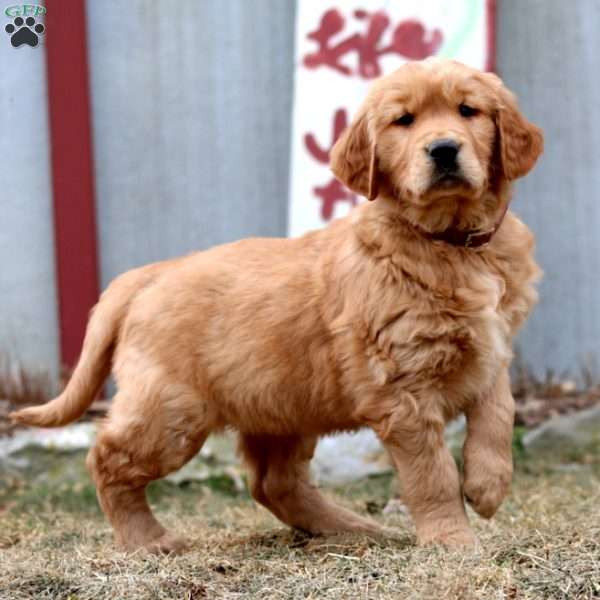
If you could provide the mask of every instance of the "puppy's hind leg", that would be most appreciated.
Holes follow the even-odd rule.
[[[169,533],[155,518],[147,502],[145,490],[148,483],[180,468],[198,452],[209,434],[209,430],[198,414],[198,399],[193,403],[181,396],[166,398],[153,397],[141,402],[127,397],[124,392],[119,392],[113,403],[110,416],[99,431],[95,446],[88,455],[87,464],[96,484],[99,501],[113,527],[117,544],[128,551],[144,548],[152,552],[178,553],[187,549],[187,542]],[[196,404],[194,412],[190,410],[192,404]]]
[[[250,486],[253,497],[267,508],[282,521],[295,528],[314,534],[329,534],[345,532],[358,532],[374,535],[384,534],[384,528],[371,519],[360,516],[338,505],[324,497],[310,481],[309,466],[316,444],[316,438],[261,436],[241,435],[240,440],[240,448],[246,463],[250,468]]]

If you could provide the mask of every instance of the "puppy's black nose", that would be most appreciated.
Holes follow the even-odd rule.
[[[440,139],[431,143],[427,148],[427,152],[440,170],[450,171],[456,167],[456,158],[460,148],[460,145],[452,139]]]

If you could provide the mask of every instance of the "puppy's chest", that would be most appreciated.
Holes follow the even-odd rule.
[[[438,384],[446,387],[454,385],[460,388],[485,386],[495,375],[498,368],[510,355],[509,324],[501,309],[501,301],[504,290],[504,280],[500,277],[487,274],[478,278],[476,286],[458,286],[451,295],[445,296],[426,290],[421,290],[412,296],[399,298],[404,310],[390,311],[370,333],[367,349],[370,370],[378,383],[383,384],[397,382],[402,385],[421,387],[425,385]]]

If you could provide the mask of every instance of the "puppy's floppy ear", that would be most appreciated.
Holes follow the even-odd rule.
[[[499,95],[499,103],[496,115],[496,124],[499,136],[500,157],[504,174],[508,180],[513,180],[525,175],[532,169],[543,150],[544,141],[541,129],[531,123],[520,113],[514,95],[504,88]]]
[[[335,176],[351,190],[373,201],[378,195],[378,181],[376,147],[375,141],[371,137],[368,126],[367,112],[361,112],[338,139],[331,152],[330,161],[331,168]]]

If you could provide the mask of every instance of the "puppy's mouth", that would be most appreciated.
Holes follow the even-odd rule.
[[[471,184],[460,171],[456,170],[450,171],[435,172],[430,180],[429,191],[440,190],[449,190],[457,188],[470,188]]]

